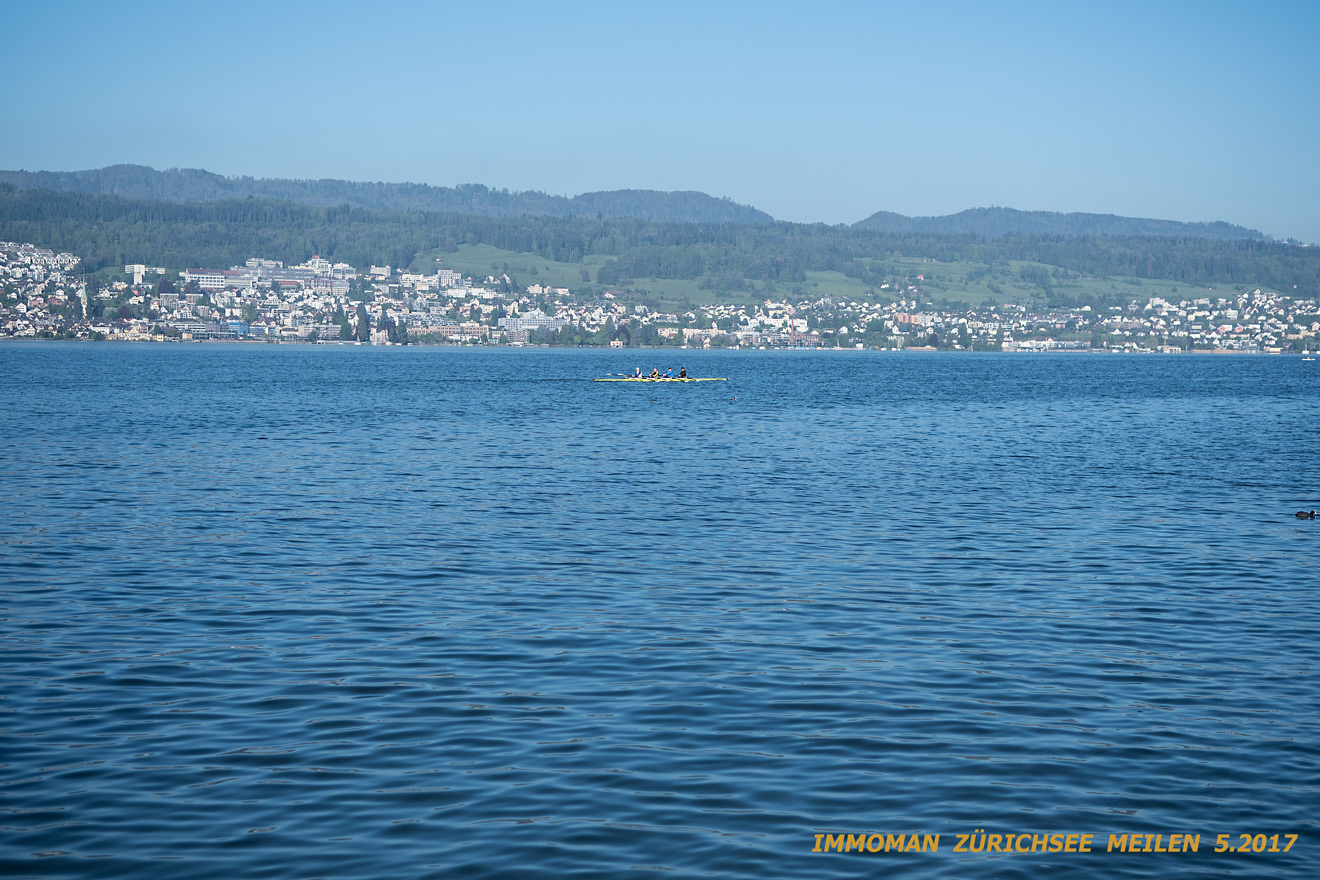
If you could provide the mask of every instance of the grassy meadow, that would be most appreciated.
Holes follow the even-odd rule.
[[[915,298],[924,306],[972,309],[988,302],[1041,307],[1047,303],[1048,290],[1032,279],[1048,274],[1056,297],[1074,301],[1100,301],[1116,304],[1159,297],[1175,302],[1184,299],[1232,297],[1238,293],[1230,284],[1201,288],[1175,282],[1119,277],[1103,278],[1053,277],[1053,265],[1011,260],[990,265],[976,262],[943,262],[920,258],[889,257],[865,260],[871,270],[892,280],[888,290],[833,271],[807,271],[803,283],[755,284],[755,290],[723,292],[701,287],[697,280],[635,278],[627,287],[630,292],[657,300],[667,310],[722,302],[744,305],[770,299],[796,301],[821,299],[887,302]],[[428,251],[418,254],[409,270],[428,274],[445,267],[479,279],[508,272],[522,287],[533,283],[579,291],[585,287],[600,288],[594,281],[597,270],[610,256],[588,254],[581,263],[556,262],[532,253],[510,251],[483,244],[464,244],[454,252]],[[918,288],[919,297],[907,289],[910,285]]]

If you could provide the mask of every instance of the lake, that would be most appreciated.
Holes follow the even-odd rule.
[[[1294,357],[545,350],[49,343],[0,345],[0,529],[0,873],[10,878],[1031,877],[1315,877],[1320,870],[1319,522],[1293,516],[1320,506],[1319,369]],[[682,384],[592,383],[591,378],[656,366],[729,381]],[[1021,835],[1094,835],[1091,852],[999,851]],[[1111,833],[1139,848],[1168,849],[1171,835],[1200,835],[1198,852],[1105,852]],[[1248,852],[1214,852],[1218,835]]]

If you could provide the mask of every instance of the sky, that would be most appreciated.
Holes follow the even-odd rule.
[[[484,185],[565,195],[616,189],[697,190],[760,208],[781,220],[850,224],[881,210],[928,217],[983,206],[1238,223],[1280,238],[1320,241],[1320,2],[1235,2],[888,2],[520,3],[480,2],[263,3],[13,2],[7,4],[0,76],[10,97],[0,129],[0,169],[72,171],[123,163],[204,169],[225,175]]]

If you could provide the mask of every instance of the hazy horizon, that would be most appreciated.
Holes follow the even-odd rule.
[[[1320,122],[1314,110],[1320,63],[1310,48],[1320,34],[1320,8],[1295,1],[1239,6],[1225,3],[1108,4],[1064,9],[1039,2],[990,7],[940,2],[917,9],[841,2],[804,12],[790,5],[677,5],[629,11],[603,3],[554,8],[520,4],[475,8],[385,2],[367,20],[349,6],[236,4],[219,11],[134,2],[110,7],[87,3],[17,8],[10,13],[11,49],[0,61],[6,80],[31,97],[0,147],[0,168],[70,172],[126,163],[158,168],[200,168],[226,176],[482,185],[568,196],[604,190],[698,191],[750,205],[783,220],[851,224],[881,210],[911,216],[940,216],[980,207],[1239,224],[1276,237],[1320,241],[1320,175],[1313,158]]]

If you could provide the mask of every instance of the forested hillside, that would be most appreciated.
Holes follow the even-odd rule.
[[[226,177],[199,169],[170,169],[162,172],[140,165],[117,165],[99,169],[73,172],[0,171],[0,180],[22,189],[39,188],[60,191],[119,195],[131,198],[175,202],[202,202],[248,198],[268,198],[324,207],[347,205],[375,210],[452,212],[497,217],[536,215],[651,219],[663,222],[728,222],[751,224],[772,222],[770,215],[750,207],[697,192],[663,192],[647,190],[626,190],[586,193],[571,198],[536,192],[510,192],[472,183],[451,188],[412,183],[353,182],[333,179],[303,180]]]
[[[315,254],[364,267],[371,264],[407,265],[421,251],[451,252],[464,244],[485,244],[569,264],[598,256],[595,283],[624,287],[634,278],[689,279],[715,291],[749,290],[756,284],[791,284],[802,281],[808,271],[835,271],[877,288],[886,279],[886,260],[898,255],[995,267],[1011,260],[1045,264],[1039,284],[1049,291],[1052,277],[1068,275],[1161,279],[1193,285],[1228,284],[1263,286],[1313,297],[1320,294],[1320,249],[1260,240],[1220,240],[1184,237],[1012,235],[991,239],[974,236],[883,232],[805,224],[662,223],[642,220],[531,216],[494,218],[449,212],[383,212],[354,207],[316,207],[260,198],[187,204],[43,190],[20,190],[0,183],[0,239],[33,243],[82,256],[88,270],[115,269],[132,261],[178,269],[193,266],[225,268],[255,255],[297,264]]]
[[[414,183],[354,182],[334,179],[306,180],[227,177],[198,169],[156,170],[145,166],[122,164],[99,169],[71,172],[0,171],[0,181],[19,188],[116,195],[145,200],[190,203],[252,198],[265,198],[321,207],[349,206],[379,211],[421,211],[498,217],[543,216],[648,220],[656,222],[770,224],[774,218],[757,209],[697,192],[667,192],[632,190],[593,192],[570,197],[495,189],[474,183],[446,188]],[[1223,222],[1195,223],[1083,213],[1061,213],[993,207],[972,209],[946,216],[914,218],[882,210],[853,225],[856,229],[890,233],[938,235],[964,235],[993,238],[1015,235],[1206,238],[1228,240],[1266,238],[1259,231]]]
[[[1116,236],[1194,237],[1229,240],[1238,239],[1265,239],[1260,231],[1223,222],[1195,223],[1084,213],[1031,212],[999,207],[968,209],[950,216],[913,217],[882,211],[854,224],[854,228],[885,232],[920,233],[939,235],[973,235],[985,237],[999,237],[1007,235],[1065,236],[1097,235]]]

